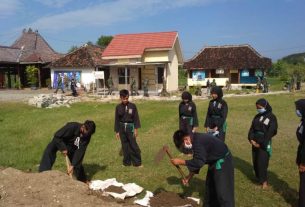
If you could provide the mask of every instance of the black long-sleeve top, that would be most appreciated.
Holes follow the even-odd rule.
[[[189,160],[186,160],[186,165],[190,172],[197,173],[195,174],[199,173],[200,168],[205,164],[213,164],[218,160],[225,157],[229,150],[226,144],[220,140],[211,135],[202,133],[194,133],[193,138],[192,144],[193,146],[193,159]]]
[[[134,123],[134,128],[137,129],[141,127],[140,121],[136,105],[130,102],[128,102],[127,105],[125,105],[121,103],[116,106],[115,115],[115,119],[114,130],[117,134],[119,132],[120,126],[120,122],[123,123]]]
[[[219,130],[222,129],[223,126],[226,120],[228,112],[228,107],[226,101],[225,101],[222,99],[217,99],[215,100],[211,100],[209,103],[208,110],[204,126],[206,128],[214,128],[217,126]]]
[[[192,102],[186,103],[182,101],[179,105],[179,122],[182,115],[183,116],[192,117],[193,119],[193,125],[194,127],[198,127],[198,119],[197,115],[196,106],[194,102]]]
[[[304,133],[305,120],[303,119],[302,118],[301,122],[298,127],[296,133],[297,138],[299,142],[299,146],[298,146],[296,162],[299,166],[301,164],[305,165],[305,131]]]
[[[53,139],[55,141],[58,148],[61,151],[67,150],[68,145],[70,150],[71,148],[74,152],[73,158],[71,162],[72,166],[76,166],[80,164],[82,161],[86,151],[86,149],[90,141],[91,137],[92,136],[85,136],[81,137],[81,134],[80,129],[82,124],[80,123],[74,122],[70,122],[56,132]]]
[[[249,130],[248,137],[249,141],[253,140],[259,144],[262,149],[266,150],[268,144],[272,137],[276,135],[278,126],[276,116],[270,111],[268,113],[268,111],[262,114],[257,114],[254,118],[252,122],[251,126]],[[264,135],[258,135],[256,134],[260,132],[264,133],[262,134]]]

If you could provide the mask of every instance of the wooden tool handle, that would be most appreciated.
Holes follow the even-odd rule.
[[[67,172],[69,172],[69,167],[70,169],[71,163],[69,157],[66,155],[65,157],[67,169]],[[74,176],[71,174],[68,175],[72,178]]]
[[[174,165],[177,169],[179,173],[180,173],[184,180],[186,177],[184,173],[180,167],[179,165]],[[169,153],[168,149],[165,150],[170,159],[173,159],[172,155]]]

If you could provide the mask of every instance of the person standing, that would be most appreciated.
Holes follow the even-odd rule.
[[[184,91],[181,96],[182,100],[179,105],[179,129],[190,134],[194,133],[197,130],[198,126],[198,119],[197,115],[196,106],[194,102],[192,100],[192,96],[189,92],[185,91]]]
[[[299,100],[295,102],[297,116],[301,118],[301,121],[297,129],[296,134],[299,144],[297,152],[296,164],[297,164],[299,171],[300,182],[299,183],[299,196],[298,207],[305,207],[305,134],[304,130],[305,124],[305,99],[299,99]]]
[[[116,138],[121,140],[122,149],[124,158],[123,159],[123,166],[130,166],[131,164],[136,167],[142,167],[141,153],[140,149],[137,143],[136,139],[138,136],[138,130],[141,126],[137,108],[136,105],[128,101],[129,97],[129,93],[127,89],[120,90],[120,95],[121,103],[116,106],[115,113],[115,119],[114,130],[116,134]]]
[[[260,99],[256,101],[256,106],[258,113],[254,118],[250,127],[248,135],[248,139],[252,147],[252,158],[255,175],[264,190],[268,187],[267,168],[268,170],[269,160],[272,154],[272,150],[271,141],[272,137],[276,135],[278,126],[276,116],[272,112],[272,108],[268,102],[264,99]]]
[[[207,91],[207,96],[210,96],[210,88],[211,88],[210,84],[210,80],[208,79],[206,83]]]
[[[190,160],[186,160],[175,158],[170,161],[175,165],[186,165],[189,171],[188,177],[182,179],[182,184],[187,185],[194,175],[199,173],[200,169],[206,164],[208,164],[208,173],[207,171],[205,186],[206,184],[204,200],[204,206],[227,207],[235,207],[234,190],[234,170],[232,156],[226,144],[219,139],[215,139],[212,135],[201,133],[194,133],[192,139],[190,134],[186,133],[181,130],[177,130],[173,136],[173,140],[176,147],[179,151],[184,153],[191,148],[193,152],[193,158]]]
[[[82,163],[88,145],[90,141],[91,137],[95,132],[96,127],[94,122],[90,120],[86,120],[84,123],[70,122],[56,132],[52,141],[49,143],[44,152],[39,166],[39,172],[51,170],[54,163],[56,159],[56,155],[57,151],[61,151],[64,156],[68,156],[71,161],[71,166],[69,166],[68,174],[74,174],[78,180],[84,182],[88,182]]]
[[[77,95],[76,86],[77,88],[76,83],[76,77],[75,76],[77,75],[73,74],[71,80],[71,86],[72,94],[75,98]]]
[[[217,137],[223,141],[225,141],[226,127],[227,125],[226,120],[228,112],[228,107],[226,101],[222,100],[223,94],[222,90],[220,87],[216,86],[211,89],[211,92],[212,100],[209,102],[208,111],[206,115],[206,118],[204,126],[206,130],[207,133],[210,133]]]
[[[62,91],[62,93],[65,93],[64,88],[63,81],[63,77],[61,73],[59,73],[58,76],[57,82],[57,86],[55,92],[53,93],[57,93],[58,89],[60,88]]]
[[[113,89],[113,81],[111,75],[107,81],[108,89],[108,95],[112,95]]]

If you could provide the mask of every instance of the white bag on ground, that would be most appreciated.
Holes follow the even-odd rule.
[[[143,190],[144,189],[140,186],[134,183],[131,183],[125,184],[117,182],[116,178],[113,178],[102,181],[103,180],[95,180],[90,183],[89,188],[93,190],[100,190],[104,192],[102,193],[107,196],[110,195],[115,198],[121,199],[125,199],[127,197],[132,197],[142,192]],[[110,186],[123,187],[121,188],[127,192],[125,192],[120,194],[115,192],[103,191],[108,188]]]
[[[154,196],[152,192],[148,191],[146,191],[146,194],[143,199],[139,199],[134,201],[134,203],[145,207],[150,207],[150,202],[149,204],[150,198]]]

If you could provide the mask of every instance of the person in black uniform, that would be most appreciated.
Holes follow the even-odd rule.
[[[305,135],[304,131],[305,123],[305,99],[301,99],[295,102],[297,116],[301,118],[301,122],[298,127],[296,133],[297,138],[299,142],[299,144],[297,152],[296,164],[298,165],[299,171],[300,180],[299,189],[299,202],[298,206],[301,207],[305,207]]]
[[[194,102],[192,100],[192,96],[189,92],[185,91],[182,94],[182,100],[180,104],[179,105],[179,129],[184,131],[190,134],[196,131],[198,127],[198,119],[197,115],[196,106]]]
[[[71,86],[72,94],[75,98],[77,95],[76,86],[77,88],[76,83],[76,78],[74,73],[71,79]]]
[[[227,207],[231,207],[235,206],[234,191],[234,170],[231,153],[225,143],[209,134],[199,133],[194,133],[192,140],[189,134],[181,130],[179,130],[174,133],[173,137],[175,145],[179,151],[184,152],[184,148],[193,150],[193,159],[189,160],[184,160],[175,158],[170,161],[175,165],[186,165],[189,171],[188,176],[184,179],[182,179],[182,184],[187,185],[194,174],[198,174],[201,167],[208,163],[208,170],[206,178],[206,185],[204,201],[204,206]]]
[[[267,170],[269,162],[272,152],[271,142],[271,138],[277,134],[277,130],[278,126],[276,116],[272,113],[272,109],[269,103],[264,99],[260,99],[256,102],[256,106],[258,113],[254,118],[251,125],[248,135],[249,142],[252,146],[252,156],[253,164],[255,175],[260,183],[264,189],[268,187],[267,176]]]
[[[225,141],[226,127],[227,126],[226,121],[227,116],[228,112],[228,107],[226,101],[222,100],[223,94],[222,90],[220,87],[216,86],[211,89],[211,93],[212,99],[209,103],[208,110],[204,126],[206,130],[206,132],[210,133],[217,137],[223,141]]]
[[[138,130],[141,126],[139,117],[136,105],[128,101],[129,97],[129,93],[126,89],[120,90],[120,95],[121,103],[116,106],[115,113],[115,120],[114,129],[116,134],[116,138],[121,140],[122,147],[124,159],[123,157],[123,166],[129,166],[132,164],[136,167],[142,167],[141,154],[140,149],[136,141],[138,134]]]
[[[39,168],[39,172],[47,171],[51,169],[56,159],[56,154],[58,150],[61,151],[64,156],[68,156],[71,161],[71,165],[68,174],[74,174],[77,179],[83,182],[88,182],[84,170],[82,163],[87,147],[90,141],[91,137],[95,132],[95,122],[88,120],[84,123],[70,122],[56,132],[52,141],[48,145],[45,150],[41,160]]]

